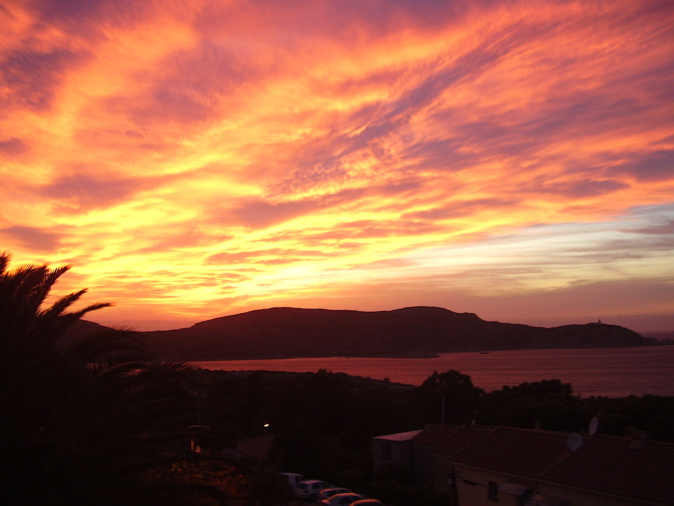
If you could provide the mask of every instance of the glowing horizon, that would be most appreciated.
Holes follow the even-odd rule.
[[[0,5],[0,200],[0,250],[12,253],[12,268],[24,263],[72,264],[59,290],[90,289],[85,299],[115,304],[90,318],[108,324],[169,327],[264,307],[287,306],[367,310],[432,305],[502,321],[539,324],[602,320],[644,329],[674,329],[674,36],[674,5],[666,1],[614,2],[373,0],[368,2],[223,2],[212,0],[66,2],[42,0]]]

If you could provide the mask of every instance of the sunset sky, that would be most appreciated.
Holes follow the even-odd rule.
[[[84,303],[114,303],[88,319],[146,330],[187,326],[210,318],[273,306],[373,310],[428,305],[477,314],[484,319],[549,326],[601,320],[642,331],[674,329],[674,3],[670,0],[522,0],[193,0],[0,0],[0,250],[12,254],[11,268],[27,263],[72,264],[72,270],[59,281],[57,294],[88,287]]]

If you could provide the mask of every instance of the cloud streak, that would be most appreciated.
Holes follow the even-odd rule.
[[[489,316],[495,305],[487,290],[506,300],[530,300],[522,295],[554,292],[572,297],[583,286],[604,287],[672,283],[672,271],[663,260],[671,250],[674,184],[674,70],[673,6],[665,0],[600,2],[379,0],[371,2],[224,2],[205,0],[174,2],[40,1],[1,7],[0,65],[0,229],[4,247],[22,262],[72,263],[93,294],[118,303],[108,312],[130,320],[184,317],[193,321],[247,309],[300,302],[316,307],[379,309],[431,303],[451,308],[457,297],[442,303],[441,292],[474,294],[476,307],[460,309]],[[645,296],[633,302],[643,314],[672,314],[674,308]],[[498,318],[523,322],[532,315],[523,307]],[[543,317],[558,318],[553,305]]]

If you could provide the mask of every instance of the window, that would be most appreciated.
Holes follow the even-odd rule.
[[[498,502],[498,485],[496,482],[490,481],[488,483],[487,492],[487,496],[489,500]]]

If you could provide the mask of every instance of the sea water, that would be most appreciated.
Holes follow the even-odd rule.
[[[631,395],[640,396],[646,394],[674,396],[674,345],[660,346],[621,348],[563,349],[529,350],[451,353],[431,358],[349,358],[343,357],[216,361],[199,361],[191,364],[205,369],[235,371],[261,370],[299,372],[315,372],[321,369],[411,385],[419,385],[435,371],[442,372],[454,369],[470,376],[474,385],[488,391],[497,390],[506,385],[511,386],[549,379],[558,379],[565,383],[571,383],[574,394],[585,396],[625,397]]]

